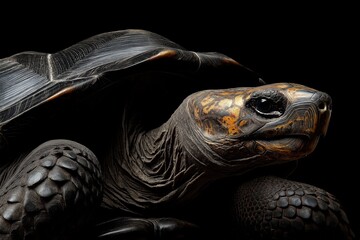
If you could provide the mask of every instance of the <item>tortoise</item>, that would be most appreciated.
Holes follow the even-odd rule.
[[[345,211],[335,196],[317,187],[272,176],[258,176],[247,181],[241,178],[268,166],[284,166],[312,153],[322,135],[326,134],[331,114],[331,97],[325,93],[297,83],[265,83],[258,74],[229,57],[217,52],[198,52],[190,51],[162,36],[145,30],[130,29],[98,34],[53,54],[34,52],[23,52],[0,60],[0,239],[76,239],[80,236],[95,239],[189,239],[200,234],[213,234],[215,229],[223,236],[235,229],[236,234],[262,239],[278,239],[289,237],[337,236],[337,239],[352,239],[353,235]],[[212,218],[202,215],[196,218],[196,208],[209,199],[203,198],[216,183],[225,184],[232,183],[234,187],[219,185],[227,194],[222,195],[230,205],[230,210],[225,217],[234,224],[221,224],[224,218]]]

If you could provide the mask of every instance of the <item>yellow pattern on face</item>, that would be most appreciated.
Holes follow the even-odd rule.
[[[221,133],[220,135],[225,135],[232,136],[237,135],[241,133],[240,126],[240,113],[243,106],[243,97],[241,91],[233,91],[229,90],[229,91],[214,92],[210,91],[206,93],[199,98],[194,103],[194,117],[197,123],[204,131],[205,135],[215,135]]]
[[[246,120],[241,120],[239,124],[240,128],[246,126],[248,123],[248,121]]]
[[[224,108],[228,108],[232,105],[233,101],[230,99],[225,99],[221,100],[220,103],[219,101],[217,105],[219,106],[217,107]]]
[[[228,115],[223,117],[222,120],[222,125],[228,130],[228,134],[232,136],[240,133],[239,124],[239,120],[240,108],[235,106],[232,107],[227,109],[227,111]]]
[[[240,96],[236,96],[235,99],[235,104],[240,107],[242,107],[244,102],[243,97],[244,96],[238,95]]]
[[[209,105],[211,106],[207,106],[203,108],[203,113],[205,114],[209,114],[209,112],[215,108],[215,105]]]
[[[228,129],[228,134],[230,135],[234,135],[239,134],[240,130],[239,130],[237,122],[237,118],[233,116],[225,116],[222,118],[223,126]]]
[[[229,114],[235,118],[238,119],[240,114],[240,107],[234,106],[232,108],[231,106],[228,110]]]
[[[200,109],[197,107],[195,107],[194,110],[194,115],[195,119],[199,119],[200,117]]]
[[[201,101],[201,105],[204,107],[209,104],[213,102],[214,100],[212,97],[208,96],[207,96]]]

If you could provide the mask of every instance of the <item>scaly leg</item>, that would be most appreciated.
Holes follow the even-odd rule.
[[[51,239],[60,236],[71,229],[77,227],[86,220],[86,213],[90,212],[92,208],[98,205],[101,198],[101,178],[100,167],[96,157],[89,149],[75,142],[67,140],[53,140],[42,144],[25,157],[7,168],[0,176],[0,239],[14,240],[23,239]]]
[[[321,189],[311,185],[288,180],[271,176],[262,177],[256,178],[240,185],[236,191],[234,197],[234,201],[237,223],[237,227],[240,231],[240,235],[246,239],[304,239],[308,240],[313,239],[324,239],[349,240],[354,239],[354,235],[350,227],[350,224],[344,211],[338,200],[331,194]]]

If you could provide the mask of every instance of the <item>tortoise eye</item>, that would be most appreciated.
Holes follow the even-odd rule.
[[[269,118],[273,118],[281,116],[284,113],[285,109],[285,104],[281,101],[274,101],[273,99],[264,97],[258,97],[250,100],[248,104],[255,112],[264,117]]]

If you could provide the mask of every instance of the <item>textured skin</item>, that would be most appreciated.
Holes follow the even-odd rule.
[[[64,140],[48,141],[41,145],[22,160],[20,165],[13,171],[15,171],[3,184],[0,189],[0,239],[14,240],[19,239],[36,239],[40,236],[42,240],[51,238],[47,235],[56,236],[64,235],[63,230],[70,231],[71,226],[76,226],[76,221],[86,220],[87,212],[94,206],[98,205],[101,195],[101,175],[98,161],[91,151],[81,145],[74,142]]]
[[[268,176],[254,179],[241,185],[235,192],[234,203],[239,230],[239,234],[246,239],[326,239],[349,240],[354,239],[354,235],[352,231],[347,217],[342,207],[333,195],[321,189],[311,185],[283,179],[276,177]]]

